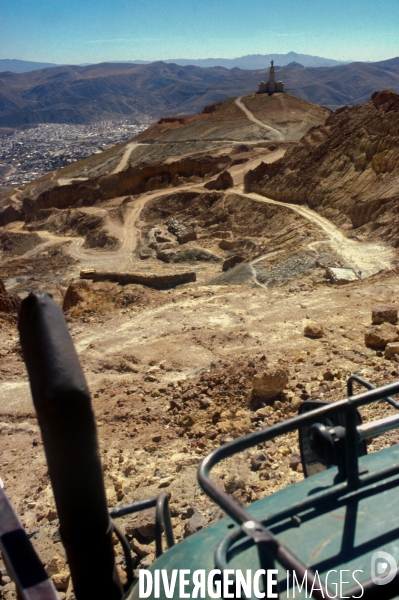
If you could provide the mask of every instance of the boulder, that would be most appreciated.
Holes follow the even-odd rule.
[[[198,395],[198,393],[196,389],[190,389],[183,393],[181,397],[183,401],[187,401],[195,399]]]
[[[285,370],[280,367],[276,367],[270,366],[260,374],[255,375],[252,381],[252,395],[257,398],[264,400],[270,400],[276,397],[281,392],[282,392],[288,383],[288,375]]]
[[[222,269],[224,272],[227,271],[235,266],[240,263],[245,261],[244,257],[240,255],[233,255],[226,259],[223,264]]]
[[[393,324],[397,324],[398,318],[398,310],[395,306],[381,305],[380,306],[376,306],[372,308],[372,324],[381,324],[387,322]]]
[[[211,190],[225,190],[233,187],[234,185],[233,179],[231,175],[228,171],[224,171],[218,175],[217,178],[210,181],[203,185],[205,188]]]
[[[49,576],[50,576],[63,572],[66,568],[66,562],[64,558],[57,554],[55,554],[46,565],[46,571]]]
[[[390,358],[397,354],[399,354],[399,342],[391,342],[393,343],[388,343],[385,348],[384,355],[386,358]]]
[[[324,336],[324,331],[322,325],[316,322],[311,321],[305,326],[304,331],[304,335],[311,338],[320,338]]]
[[[66,591],[68,588],[70,577],[70,573],[67,571],[62,571],[51,576],[51,579],[55,587],[58,591]]]
[[[395,342],[399,340],[398,330],[393,324],[389,323],[382,323],[381,325],[373,326],[369,328],[366,332],[365,337],[365,345],[372,348],[383,349],[389,344]]]
[[[155,509],[148,509],[140,512],[136,522],[135,528],[138,534],[145,538],[155,538]]]
[[[197,232],[195,231],[188,231],[177,236],[177,240],[179,244],[184,244],[191,241],[195,241],[197,238]]]
[[[297,471],[298,467],[301,463],[301,458],[299,454],[292,454],[290,457],[289,464],[291,469],[295,471]]]
[[[194,508],[194,513],[188,520],[185,527],[184,536],[185,538],[199,530],[203,528],[205,524],[205,520],[203,516]]]
[[[179,244],[183,244],[197,239],[197,233],[193,227],[185,225],[179,222],[176,218],[172,217],[166,222],[169,232],[176,236],[177,240]]]

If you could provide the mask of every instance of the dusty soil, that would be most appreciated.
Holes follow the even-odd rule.
[[[286,145],[227,144],[221,150],[230,157],[234,187],[224,192],[208,192],[202,185],[213,176],[175,182],[173,188],[151,189],[140,194],[118,195],[86,207],[83,202],[66,209],[49,208],[36,212],[34,218],[9,223],[0,229],[2,248],[0,275],[8,289],[23,297],[31,291],[48,290],[61,305],[72,281],[74,292],[64,314],[92,393],[109,507],[169,492],[176,540],[184,538],[193,511],[199,511],[202,527],[222,516],[220,510],[200,491],[195,474],[200,460],[220,444],[296,414],[299,405],[309,397],[332,401],[345,397],[346,378],[354,372],[377,385],[398,379],[398,361],[385,359],[382,352],[365,347],[364,335],[371,322],[371,308],[377,304],[395,304],[399,291],[396,250],[381,241],[372,245],[355,239],[307,207],[275,201],[243,189],[244,174],[262,161],[271,165],[285,153]],[[45,565],[56,555],[64,556],[58,532],[58,521],[17,334],[15,314],[0,313],[0,392],[0,457],[5,488]],[[218,483],[244,505],[303,478],[295,434],[229,460],[214,471]],[[107,282],[77,281],[82,267],[139,273],[195,271],[198,280],[163,292],[138,285],[122,286]],[[286,371],[290,380],[286,389],[267,405],[252,398],[252,378],[270,365],[278,365]],[[124,518],[122,527],[133,540],[136,568],[148,566],[154,558],[154,541],[132,533],[135,518]],[[325,277],[325,266],[347,266],[362,272],[358,280],[345,286],[332,286]],[[103,232],[117,241],[111,246],[84,247],[89,232]],[[312,320],[322,324],[325,335],[318,340],[304,336],[304,326]],[[369,446],[370,451],[399,442],[396,432],[383,436]],[[380,404],[364,412],[367,420],[392,413],[392,409]],[[137,147],[127,146],[116,164],[126,168]],[[239,253],[244,261],[223,273],[223,261]],[[12,585],[5,579],[1,588],[3,597],[13,597]],[[179,233],[196,233],[196,240],[179,242]],[[122,549],[115,545],[118,566],[123,577]],[[215,145],[213,155],[218,159],[221,149]],[[207,252],[219,260],[203,260]],[[70,583],[66,595],[72,598]]]

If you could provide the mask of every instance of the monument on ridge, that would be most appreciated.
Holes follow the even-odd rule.
[[[263,81],[259,83],[258,92],[256,93],[267,93],[271,95],[275,93],[285,93],[285,87],[283,81],[275,81],[275,75],[274,62],[272,59],[270,68],[269,79],[268,83]]]

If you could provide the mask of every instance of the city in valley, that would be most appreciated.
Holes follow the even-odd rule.
[[[149,125],[149,120],[139,123],[126,119],[117,121],[102,121],[87,125],[44,123],[32,128],[4,133],[0,130],[0,193],[4,193],[11,189],[28,183],[42,176],[66,166],[72,163],[102,152],[135,136]]]

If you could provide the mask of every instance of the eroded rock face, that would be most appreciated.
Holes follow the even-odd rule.
[[[245,178],[245,188],[281,201],[306,203],[341,226],[361,228],[365,234],[390,240],[395,247],[399,245],[399,221],[396,217],[397,185],[399,174],[399,95],[391,90],[374,93],[371,100],[362,105],[345,107],[328,117],[324,125],[310,129],[297,146],[288,149],[283,158],[271,164],[262,163],[255,169],[248,172]]]
[[[288,374],[283,368],[270,366],[261,373],[255,375],[252,381],[252,392],[254,397],[263,400],[270,400],[276,397],[281,392],[284,390],[288,383]]]
[[[217,174],[231,164],[231,158],[227,155],[222,155],[215,158],[210,155],[195,157],[188,156],[170,163],[143,164],[136,167],[130,167],[118,173],[91,178],[85,181],[75,181],[63,186],[53,182],[47,182],[44,186],[31,190],[14,206],[8,206],[0,212],[0,225],[4,225],[12,221],[32,219],[40,210],[54,208],[65,209],[76,205],[84,199],[84,206],[91,206],[99,200],[106,200],[114,197],[141,193],[171,186],[176,178],[203,177]]]

